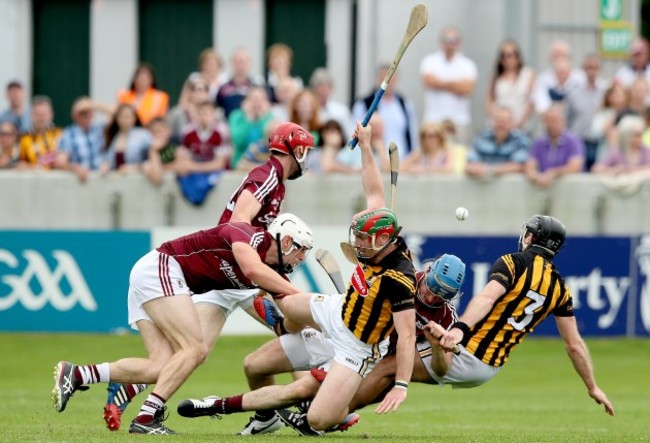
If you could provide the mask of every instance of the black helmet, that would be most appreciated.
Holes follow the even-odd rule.
[[[534,215],[524,224],[520,238],[519,245],[519,251],[523,250],[523,240],[529,232],[533,234],[532,245],[537,245],[553,253],[557,253],[564,244],[566,236],[566,228],[560,221],[553,217],[544,215]]]

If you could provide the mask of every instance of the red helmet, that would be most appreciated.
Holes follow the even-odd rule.
[[[290,122],[286,122],[279,125],[272,133],[269,138],[269,149],[272,151],[279,152],[285,154],[292,154],[298,146],[304,146],[308,148],[313,148],[315,141],[313,136],[306,130],[297,124]]]

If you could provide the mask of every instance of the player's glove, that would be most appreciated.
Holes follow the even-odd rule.
[[[283,335],[286,331],[283,325],[284,316],[283,315],[275,303],[261,296],[256,296],[253,304],[256,312],[262,320],[266,323],[269,328],[275,332],[277,336]]]

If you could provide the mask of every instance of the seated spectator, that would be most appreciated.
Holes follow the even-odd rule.
[[[178,145],[172,139],[171,127],[165,119],[161,117],[155,117],[149,124],[147,128],[151,134],[152,138],[148,154],[148,159],[143,165],[143,171],[148,179],[155,185],[160,185],[162,182],[163,174],[168,171],[175,172],[175,156]]]
[[[54,126],[53,120],[54,114],[50,98],[46,96],[34,96],[31,105],[31,116],[32,126],[30,130],[21,137],[19,142],[20,150],[20,160],[23,166],[30,168],[43,168],[48,169],[56,167],[57,154],[56,152],[59,140],[61,136],[61,129]]]
[[[584,168],[585,155],[582,141],[566,129],[565,109],[560,105],[553,105],[543,116],[546,134],[534,141],[525,168],[527,177],[534,183],[540,187],[547,188],[559,177],[569,174],[582,172]]]
[[[267,162],[271,154],[269,147],[269,139],[274,131],[277,129],[281,122],[278,120],[270,120],[267,124],[264,131],[264,137],[257,142],[250,145],[237,164],[237,170],[248,172],[255,168]]]
[[[420,129],[420,147],[414,151],[402,162],[400,170],[406,173],[419,174],[446,173],[450,173],[454,172],[454,156],[448,143],[444,127],[440,123],[428,122],[424,122]]]
[[[595,162],[601,157],[602,153],[608,144],[608,140],[615,140],[615,128],[617,120],[617,115],[622,114],[628,105],[628,92],[623,86],[617,83],[613,83],[604,93],[602,105],[594,114],[591,121],[589,132],[593,138],[598,140],[598,147],[595,156]]]
[[[143,128],[134,107],[128,104],[120,104],[117,109],[112,119],[106,127],[102,163],[99,170],[104,174],[109,171],[132,172],[139,170],[148,157],[148,153],[152,140],[150,132]]]
[[[375,160],[381,171],[390,172],[390,162],[388,152],[388,148],[384,142],[384,122],[381,115],[374,113],[369,122],[372,128],[371,137],[371,148],[374,154]],[[361,160],[361,150],[357,148],[353,149],[346,148],[341,150],[337,156],[337,161],[342,164],[350,168],[360,170],[362,165]]]
[[[347,137],[338,121],[333,119],[327,121],[321,126],[319,139],[322,146],[322,154],[320,160],[320,168],[323,173],[358,173],[360,168],[350,166],[339,160],[341,155],[345,156],[344,152],[349,150],[347,147]]]
[[[75,100],[72,107],[71,116],[73,123],[64,129],[58,147],[58,161],[60,168],[74,172],[82,183],[86,181],[90,171],[99,170],[102,162],[102,149],[105,143],[104,139],[105,121],[94,121],[94,110],[108,111],[107,109],[95,103],[89,97],[83,96]]]
[[[453,158],[453,170],[458,175],[464,174],[467,161],[468,151],[468,147],[465,145],[460,143],[458,139],[457,126],[449,119],[445,119],[441,123],[445,133],[447,144],[449,145]]]
[[[310,78],[309,84],[310,88],[319,100],[320,108],[319,120],[325,122],[332,119],[338,122],[347,138],[351,137],[355,129],[355,123],[352,117],[350,107],[333,99],[334,85],[334,80],[328,71],[324,68],[320,67],[315,69]]]
[[[617,175],[618,174],[630,175],[642,171],[646,171],[650,170],[650,149],[643,144],[642,135],[646,127],[643,119],[636,116],[627,116],[620,121],[618,133],[618,144],[611,146],[607,149],[603,158],[593,166],[592,172],[599,174]]]
[[[276,89],[281,79],[290,79],[294,82],[296,90],[301,90],[303,87],[303,80],[299,77],[291,76],[293,52],[291,48],[287,45],[282,43],[275,43],[268,48],[266,52],[267,58],[267,63],[266,84],[268,89],[271,102],[278,103]]]
[[[177,152],[175,163],[175,168],[182,193],[189,202],[196,205],[201,205],[205,200],[209,192],[217,182],[222,171],[229,165],[230,147],[224,143],[225,139],[217,127],[218,122],[215,108],[212,103],[206,101],[198,107],[198,121],[184,137],[183,146]]]
[[[533,110],[533,104],[532,97],[535,84],[535,73],[533,69],[525,64],[518,44],[512,40],[507,40],[500,44],[497,60],[486,100],[486,109],[491,117],[499,107],[505,107],[511,109],[513,116],[513,129],[526,129]]]
[[[228,125],[232,140],[233,151],[230,164],[230,169],[236,169],[239,161],[250,145],[257,143],[263,138],[264,131],[269,121],[273,119],[271,111],[271,106],[265,88],[256,86],[249,89],[241,108],[233,111],[228,120]]]
[[[231,59],[231,76],[228,81],[221,86],[217,95],[216,102],[216,106],[222,109],[226,118],[230,118],[231,113],[241,107],[243,102],[249,91],[252,87],[262,84],[254,80],[251,75],[251,61],[250,52],[245,48],[240,47],[234,50]]]
[[[598,57],[592,54],[586,56],[583,64],[583,68],[586,77],[586,81],[583,85],[579,85],[569,92],[566,100],[567,108],[567,124],[570,131],[581,138],[585,146],[585,169],[589,170],[595,161],[602,134],[597,132],[592,132],[593,126],[592,124],[594,117],[600,108],[607,88],[607,83],[603,78],[599,77],[600,61]]]
[[[170,126],[172,137],[175,143],[180,144],[185,133],[189,125],[197,123],[198,105],[209,100],[209,89],[207,84],[199,75],[188,79],[185,83],[184,89],[187,93],[185,98],[172,108],[166,116]]]
[[[289,108],[291,103],[295,97],[301,90],[296,87],[296,83],[292,78],[288,77],[278,80],[275,90],[276,96],[276,102],[272,106],[272,111],[274,119],[282,122],[289,121]]]
[[[527,158],[530,140],[523,132],[513,129],[512,113],[509,109],[501,107],[493,110],[493,128],[485,131],[475,138],[472,148],[468,154],[465,171],[468,175],[479,178],[497,177],[509,173],[522,173],[524,169],[524,164]]]
[[[130,104],[136,109],[140,122],[144,125],[148,124],[154,117],[164,117],[168,111],[169,101],[169,97],[167,93],[158,89],[154,70],[152,66],[146,63],[141,63],[136,69],[128,90],[120,91],[118,95],[118,104]]]
[[[549,67],[539,73],[537,80],[533,97],[535,111],[539,114],[545,113],[553,103],[562,102],[568,93],[575,87],[585,82],[584,73],[578,70],[572,69],[572,59],[570,45],[566,42],[561,40],[557,40],[552,43],[549,52]]]
[[[320,122],[319,118],[320,112],[318,98],[309,90],[302,90],[295,96],[290,105],[289,110],[289,121],[297,124],[308,130],[314,137],[316,146],[320,145],[318,137],[319,136]]]
[[[397,71],[388,85],[375,113],[382,117],[383,125],[384,143],[387,147],[391,140],[395,142],[399,150],[400,157],[404,158],[417,144],[418,125],[414,106],[411,100],[396,92],[399,79]],[[366,96],[356,101],[353,106],[352,113],[354,121],[362,121],[374,98],[376,91],[382,83],[389,68],[390,64],[381,64],[376,70],[376,88]]]
[[[15,125],[9,121],[2,121],[0,124],[0,169],[10,169],[15,168],[18,164],[18,154],[19,150],[18,143],[18,131]]]
[[[0,113],[0,122],[7,121],[11,122],[16,127],[20,134],[27,132],[31,127],[31,114],[29,108],[26,104],[25,99],[25,92],[21,82],[15,80],[8,83],[6,87],[6,96],[9,108]]]

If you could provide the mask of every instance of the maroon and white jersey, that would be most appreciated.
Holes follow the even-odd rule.
[[[447,330],[458,318],[456,311],[453,304],[442,300],[432,306],[425,305],[416,294],[415,300],[416,316],[416,343],[426,342],[424,332],[419,328],[430,321],[433,321],[439,324]],[[397,342],[397,334],[394,330],[390,337],[389,353],[394,353]],[[424,277],[424,272],[416,272],[416,292],[418,291]],[[423,317],[428,321],[425,324]]]
[[[157,250],[174,258],[179,264],[182,270],[189,288],[194,293],[203,293],[217,289],[250,289],[258,287],[246,277],[237,264],[232,251],[232,245],[237,242],[245,242],[255,249],[263,261],[272,241],[271,236],[262,228],[255,228],[246,223],[221,224],[213,228],[196,232],[162,244]]]
[[[231,197],[219,221],[220,224],[229,222],[236,203],[239,197],[244,190],[249,190],[262,206],[260,210],[251,223],[254,227],[260,227],[267,229],[270,224],[277,216],[280,211],[285,194],[285,186],[282,181],[283,173],[283,165],[272,155],[266,163],[255,168],[246,176],[238,188]]]

